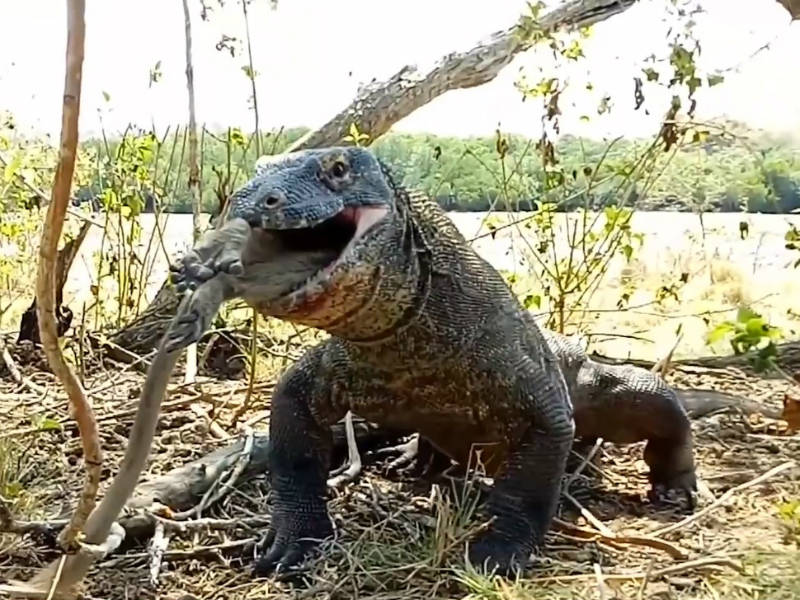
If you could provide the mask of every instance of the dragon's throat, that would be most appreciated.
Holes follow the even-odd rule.
[[[278,305],[256,306],[263,314],[323,330],[332,335],[355,342],[374,343],[389,339],[402,328],[414,320],[421,307],[419,267],[415,258],[402,256],[403,252],[397,252],[391,261],[384,261],[377,257],[356,259],[337,266],[326,280],[312,286],[308,286],[286,299]]]

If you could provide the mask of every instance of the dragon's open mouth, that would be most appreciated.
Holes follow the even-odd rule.
[[[305,256],[309,259],[304,264],[304,269],[312,269],[304,273],[302,268],[291,274],[287,273],[286,282],[290,279],[298,278],[288,294],[300,293],[322,285],[329,279],[335,268],[343,262],[358,242],[370,228],[388,213],[387,207],[348,207],[326,220],[311,227],[276,230],[268,230],[269,234],[279,241],[282,251],[298,256]]]
[[[293,252],[305,252],[328,251],[335,252],[338,257],[354,237],[357,230],[357,225],[355,217],[355,212],[351,209],[345,209],[326,221],[311,227],[305,228],[278,230],[273,232],[281,241],[286,249]]]
[[[342,210],[331,218],[311,227],[273,231],[287,250],[295,252],[306,252],[329,251],[335,253],[337,259],[343,258],[346,253],[364,233],[387,213],[387,209],[383,207],[364,207],[354,208],[350,207]]]

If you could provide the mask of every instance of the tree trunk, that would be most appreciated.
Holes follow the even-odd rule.
[[[76,237],[66,242],[57,255],[56,262],[55,287],[55,306],[57,325],[57,336],[60,337],[64,335],[71,325],[73,314],[69,308],[63,305],[63,288],[66,282],[70,269],[91,225],[90,221],[84,221]],[[35,295],[31,304],[23,314],[21,318],[17,343],[24,341],[29,341],[35,344],[40,344],[39,326],[37,312],[37,300]]]
[[[365,87],[352,103],[317,130],[310,132],[292,145],[288,151],[292,151],[340,144],[354,122],[360,130],[368,134],[370,143],[388,131],[392,125],[447,91],[475,87],[491,81],[519,53],[530,48],[532,43],[519,34],[519,23],[504,30],[496,32],[468,51],[446,54],[427,72],[421,73],[414,65],[405,66],[386,81],[373,83]],[[178,299],[171,285],[165,281],[151,306],[132,322],[111,336],[111,342],[127,350],[140,354],[148,353],[155,348],[178,304]],[[637,0],[571,0],[540,16],[539,25],[544,30],[586,27],[629,9]]]
[[[145,355],[155,350],[178,306],[179,299],[172,285],[166,280],[148,307],[134,319],[110,337],[112,344],[137,355]]]

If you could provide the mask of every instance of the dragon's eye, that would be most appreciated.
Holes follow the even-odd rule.
[[[348,171],[348,165],[341,161],[337,161],[332,165],[331,169],[331,173],[334,177],[338,178],[342,178],[346,175]]]

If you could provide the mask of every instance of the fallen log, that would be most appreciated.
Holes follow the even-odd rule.
[[[748,372],[752,371],[750,364],[750,354],[739,355],[731,354],[729,355],[713,355],[680,359],[674,359],[670,361],[673,366],[680,365],[709,368],[710,369],[723,369],[731,367],[739,368]],[[777,344],[777,357],[776,362],[781,368],[790,373],[800,373],[800,340]],[[609,357],[598,353],[590,353],[591,359],[610,364],[627,364],[649,369],[653,367],[656,362],[642,359]],[[762,377],[768,377],[764,374],[758,375]]]

